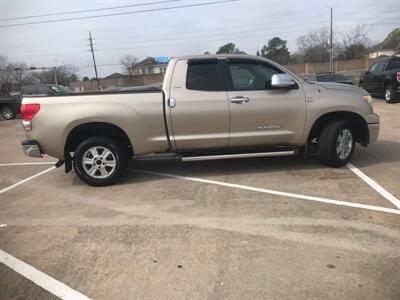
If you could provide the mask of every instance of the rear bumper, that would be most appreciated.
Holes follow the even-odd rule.
[[[26,156],[35,157],[39,157],[39,158],[43,157],[42,154],[41,148],[38,142],[34,140],[26,140],[21,143],[24,152]]]

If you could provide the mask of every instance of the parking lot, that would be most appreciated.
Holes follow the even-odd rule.
[[[366,148],[359,146],[348,168],[333,169],[322,166],[316,157],[265,158],[188,163],[165,162],[130,162],[129,170],[123,181],[115,186],[100,188],[89,187],[80,182],[73,172],[67,174],[50,164],[34,164],[55,161],[49,157],[39,160],[24,157],[20,145],[23,135],[19,120],[0,122],[0,246],[3,258],[0,264],[0,299],[56,299],[60,297],[103,299],[400,299],[400,103],[390,105],[376,99],[374,106],[381,119],[380,140]],[[12,268],[3,262],[11,257],[17,258]],[[65,284],[64,293],[58,287]],[[26,271],[29,265],[34,271]]]

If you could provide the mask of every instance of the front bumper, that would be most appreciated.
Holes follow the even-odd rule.
[[[378,138],[379,133],[380,129],[380,120],[378,115],[374,113],[363,116],[368,126],[368,132],[366,132],[366,138],[368,138],[367,143],[368,144],[370,144],[376,141]]]
[[[43,157],[42,154],[43,153],[38,142],[34,140],[26,140],[21,143],[24,152],[26,156],[35,157],[39,157],[39,158]]]
[[[375,142],[378,138],[380,127],[379,123],[375,123],[373,124],[368,124],[369,138],[369,143],[371,143]]]

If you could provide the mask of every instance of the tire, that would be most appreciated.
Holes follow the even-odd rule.
[[[388,85],[385,87],[384,98],[387,103],[393,103],[394,101],[394,93],[391,85]]]
[[[6,120],[10,120],[15,118],[16,116],[16,115],[13,109],[10,105],[5,105],[1,107],[1,113],[2,117]]]
[[[319,139],[319,153],[321,162],[328,166],[333,167],[341,167],[347,164],[349,160],[350,160],[355,148],[355,139],[354,135],[353,130],[349,123],[343,120],[339,121],[335,121],[327,124],[323,129]],[[339,151],[340,142],[341,146],[342,151]],[[343,142],[341,143],[340,140],[341,138]]]
[[[127,153],[118,143],[111,139],[103,137],[93,137],[82,142],[75,151],[73,162],[74,168],[76,173],[81,180],[91,186],[104,186],[111,185],[117,181],[124,173],[126,169],[128,157]]]

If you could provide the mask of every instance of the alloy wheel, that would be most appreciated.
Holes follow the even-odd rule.
[[[95,146],[88,149],[84,154],[82,158],[82,165],[86,173],[93,178],[100,179],[104,179],[110,177],[116,169],[116,158],[112,151],[106,147],[100,146]]]
[[[346,159],[350,156],[353,146],[353,136],[351,130],[347,128],[343,128],[340,132],[337,139],[336,146],[336,152],[338,156],[341,160],[345,160]]]
[[[11,108],[9,107],[4,107],[2,111],[2,114],[4,118],[8,120],[13,118],[14,113],[13,112]]]

